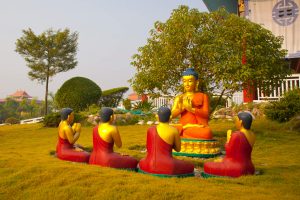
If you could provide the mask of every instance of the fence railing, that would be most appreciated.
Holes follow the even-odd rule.
[[[280,99],[283,95],[285,93],[296,88],[300,88],[300,74],[292,74],[282,81],[280,85],[272,90],[270,94],[266,94],[261,90],[258,87],[257,90],[257,98],[256,102],[267,101],[272,101]]]
[[[29,124],[42,122],[44,119],[44,117],[39,117],[37,118],[28,119],[22,120],[21,119],[20,124]]]
[[[173,98],[175,97],[166,96],[162,96],[160,97],[154,98],[150,100],[155,108],[161,108],[159,107],[164,106],[171,107],[173,103]]]
[[[292,74],[282,81],[280,85],[272,90],[271,89],[271,93],[267,94],[266,94],[259,88],[257,88],[257,99],[253,101],[259,103],[265,101],[276,101],[280,99],[286,92],[292,90],[296,88],[300,88],[300,74]],[[243,103],[243,93],[241,92],[235,92],[232,97],[228,99],[228,105],[231,106],[233,102],[234,103],[239,105],[239,104]]]

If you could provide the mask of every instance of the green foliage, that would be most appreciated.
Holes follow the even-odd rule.
[[[276,102],[272,102],[270,105],[265,108],[265,113],[268,118],[272,120],[275,120],[281,122],[286,122],[288,121],[297,114],[300,114],[300,89],[295,89],[285,93],[285,94],[283,98]]]
[[[44,117],[43,123],[45,127],[58,127],[59,124],[61,120],[61,114],[58,112],[53,113],[49,114]]]
[[[300,132],[300,114],[296,116],[291,119],[288,123],[288,125],[289,129],[295,131]]]
[[[144,112],[149,112],[153,110],[154,108],[154,106],[151,102],[147,101],[140,101],[136,103],[135,103],[133,107],[133,110],[140,110]]]
[[[128,91],[129,88],[127,87],[117,87],[119,88],[115,88],[103,91],[102,95],[99,101],[100,106],[103,107],[109,107],[113,108],[117,107],[122,98],[124,93]]]
[[[6,119],[5,122],[5,123],[14,124],[19,124],[20,122],[20,120],[19,119],[12,117],[10,117]]]
[[[101,90],[99,86],[95,83],[89,79],[82,77],[73,77],[65,82],[58,90],[55,97],[55,100],[59,108],[69,107],[73,109],[75,111],[82,111],[89,107],[89,106],[93,104],[97,104],[101,95]]]
[[[60,112],[57,112],[49,114],[44,117],[43,123],[45,127],[58,127],[59,124],[61,120],[61,116]],[[78,113],[74,113],[74,122],[79,123],[83,123],[85,124],[87,117],[85,115]]]
[[[35,99],[29,100],[25,99],[20,102],[12,98],[7,98],[5,103],[0,105],[0,122],[4,122],[6,118],[13,117],[19,119],[25,119],[37,117],[40,117],[43,109],[43,105],[42,104],[38,104],[36,100]]]
[[[259,25],[236,15],[227,13],[224,9],[208,13],[201,13],[196,9],[190,9],[186,6],[181,6],[173,11],[169,19],[165,22],[155,22],[154,27],[151,31],[146,45],[138,48],[138,53],[133,56],[131,64],[136,70],[136,73],[130,82],[134,90],[139,93],[156,94],[166,94],[174,92],[176,93],[182,90],[180,81],[182,73],[187,67],[194,67],[199,74],[200,78],[200,89],[212,93],[216,90],[224,92],[225,96],[241,89],[241,83],[246,83],[250,80],[259,85],[267,91],[270,85],[277,83],[289,74],[284,59],[287,51],[281,49],[283,38],[274,36],[271,32]],[[243,65],[241,61],[244,53],[246,55],[247,63]]]
[[[98,114],[100,110],[100,107],[98,105],[94,104],[93,104],[89,106],[85,111],[88,115],[91,114]]]
[[[217,97],[213,96],[215,97],[210,97],[210,111],[214,110],[211,108],[215,108],[217,109],[222,107],[226,107],[226,102],[227,102],[225,98],[222,97],[220,100],[220,102],[217,101],[219,101],[219,97]]]
[[[135,115],[125,114],[116,114],[115,117],[116,117],[114,123],[115,125],[119,126],[130,125],[134,125],[139,121],[139,117]]]
[[[132,106],[131,105],[131,100],[127,98],[128,99],[124,99],[123,102],[123,106],[124,106],[126,110],[131,110]]]
[[[28,74],[31,80],[36,80],[41,83],[46,82],[45,101],[45,114],[47,114],[48,102],[48,85],[49,79],[58,73],[67,71],[74,68],[77,64],[76,58],[78,33],[77,32],[71,33],[69,29],[59,30],[55,31],[51,29],[49,29],[37,36],[30,28],[27,30],[23,30],[23,36],[16,41],[16,52],[20,54],[25,60],[30,70]]]

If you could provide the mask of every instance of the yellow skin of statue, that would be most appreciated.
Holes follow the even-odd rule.
[[[74,113],[72,112],[73,113],[69,114],[67,119],[61,121],[58,128],[59,135],[62,139],[66,139],[70,142],[69,143],[74,145],[80,136],[81,128],[81,124],[79,123],[74,123],[72,127],[70,125],[74,120]],[[83,151],[83,149],[81,149],[79,145],[77,147],[75,144],[75,150],[78,151]]]
[[[164,141],[170,145],[173,145],[173,149],[178,152],[180,152],[181,148],[181,144],[180,135],[177,129],[170,125],[169,124],[168,122],[164,123],[163,122],[159,122],[159,123],[157,126],[157,130],[158,134]],[[156,116],[157,118],[159,117],[157,116]]]
[[[175,98],[173,107],[172,108],[172,118],[176,118],[179,115],[185,110],[186,110],[192,113],[195,113],[195,108],[193,108],[192,104],[192,100],[193,98],[199,83],[194,76],[190,75],[192,76],[183,76],[182,81],[183,81],[184,93],[180,95]],[[203,127],[203,125],[197,124],[188,124],[183,127],[183,129],[185,129],[191,127]]]
[[[98,129],[99,136],[105,141],[109,143],[110,143],[114,142],[117,147],[120,148],[122,147],[122,143],[120,135],[118,130],[116,126],[112,125],[112,124],[114,120],[114,115],[113,115],[109,118],[111,119],[107,122],[99,124]]]

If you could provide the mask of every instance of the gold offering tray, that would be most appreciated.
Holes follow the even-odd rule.
[[[172,154],[176,156],[198,157],[203,158],[209,158],[217,156],[221,153],[219,146],[219,142],[217,140],[213,139],[209,140],[199,139],[193,139],[181,138],[181,151],[179,152],[177,152],[173,150]]]

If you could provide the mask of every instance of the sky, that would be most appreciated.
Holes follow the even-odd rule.
[[[77,58],[78,64],[75,69],[55,75],[51,80],[49,84],[49,91],[55,93],[66,80],[76,76],[82,76],[90,79],[100,86],[102,90],[125,86],[130,87],[128,80],[134,76],[135,70],[130,64],[133,55],[138,52],[138,48],[145,45],[149,35],[149,31],[153,28],[156,21],[160,21],[165,22],[170,16],[172,10],[178,8],[179,5],[186,5],[190,8],[196,8],[200,11],[206,12],[208,11],[202,0],[25,0],[0,0],[0,99],[4,98],[18,90],[24,90],[30,95],[39,99],[44,99],[45,88],[45,84],[41,85],[36,81],[32,81],[28,76],[29,69],[26,65],[24,58],[19,55],[15,50],[15,43],[18,38],[22,37],[22,30],[31,28],[37,35],[50,28],[55,30],[68,28],[73,32],[75,31],[79,33]],[[127,94],[132,92],[131,87]]]

